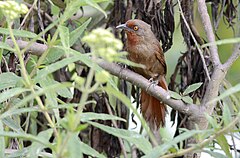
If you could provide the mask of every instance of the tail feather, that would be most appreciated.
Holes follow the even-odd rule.
[[[141,95],[141,109],[144,119],[148,122],[151,129],[153,129],[157,128],[157,129],[161,126],[165,126],[165,125],[166,105],[162,102],[161,102],[157,99],[154,97],[150,95],[145,91],[142,90]],[[166,78],[162,78],[159,83],[158,85],[165,89],[166,90],[168,90],[167,85],[165,79]]]

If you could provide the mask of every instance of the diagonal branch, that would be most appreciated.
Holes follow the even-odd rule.
[[[130,82],[135,85],[136,85],[142,89],[146,90],[147,92],[159,100],[163,101],[165,103],[174,109],[185,114],[190,115],[195,115],[199,114],[200,108],[199,106],[194,104],[188,105],[184,103],[184,102],[180,100],[170,99],[169,93],[165,90],[159,86],[155,85],[153,86],[151,82],[142,76],[128,69],[125,69],[118,65],[114,63],[110,63],[103,60],[98,60],[97,62],[99,66],[100,66],[104,69],[109,72],[113,75],[123,79]]]
[[[162,88],[156,85],[152,87],[152,83],[148,80],[142,76],[134,72],[127,69],[125,69],[118,65],[114,63],[110,63],[100,59],[96,61],[98,65],[107,71],[116,76],[130,82],[135,85],[139,86],[139,87],[148,91],[148,93],[167,104],[168,105],[174,109],[178,111],[187,115],[190,115],[195,116],[199,114],[201,109],[200,110],[201,107],[197,105],[194,104],[188,105],[181,100],[170,99],[169,93]],[[43,44],[37,43],[33,43],[27,50],[29,53],[40,56],[43,52],[47,50],[48,46]],[[28,44],[28,42],[20,40],[18,40],[17,43],[18,44],[20,49],[21,49],[25,48]],[[7,40],[6,42],[11,46],[13,46],[11,40]]]
[[[237,59],[239,58],[240,54],[240,44],[239,43],[235,45],[234,49],[232,54],[229,58],[223,65],[223,69],[228,70]]]
[[[207,11],[207,7],[205,1],[206,0],[200,0],[196,1],[198,2],[198,11],[200,15],[202,23],[208,39],[208,42],[213,43],[215,42],[215,37],[212,26],[209,15]],[[210,49],[210,53],[212,60],[213,64],[215,67],[221,65],[220,58],[219,60],[218,50],[216,45],[212,45],[208,48]]]

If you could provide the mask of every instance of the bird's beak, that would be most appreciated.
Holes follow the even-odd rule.
[[[127,25],[125,24],[121,24],[117,26],[116,29],[125,29],[123,30],[128,29]]]

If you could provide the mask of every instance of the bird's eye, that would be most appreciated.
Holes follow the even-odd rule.
[[[138,26],[134,26],[133,30],[136,31],[139,29]]]

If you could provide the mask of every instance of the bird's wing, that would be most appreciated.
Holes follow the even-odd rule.
[[[162,49],[160,46],[160,44],[158,48],[155,52],[155,55],[158,61],[160,62],[164,69],[165,73],[164,74],[168,73],[167,72],[167,68],[164,56]]]

